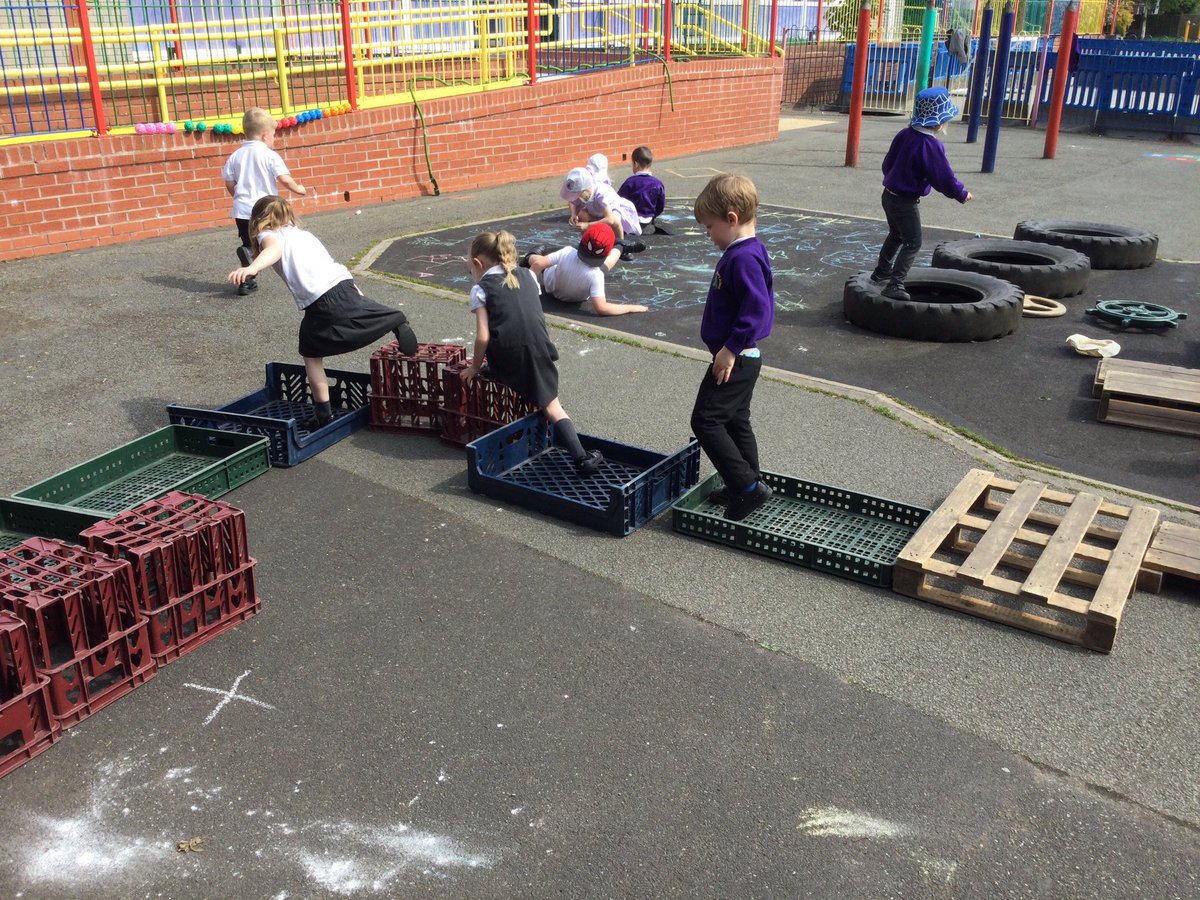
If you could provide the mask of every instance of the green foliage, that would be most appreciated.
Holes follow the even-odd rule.
[[[1160,0],[1157,12],[1162,15],[1188,15],[1200,11],[1200,0]]]

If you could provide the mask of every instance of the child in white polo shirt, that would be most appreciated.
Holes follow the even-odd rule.
[[[528,254],[524,261],[538,278],[546,293],[564,303],[579,304],[590,299],[595,312],[602,317],[649,311],[647,306],[609,302],[605,295],[605,273],[613,268],[621,257],[612,228],[605,223],[594,223],[585,230],[577,247],[564,247],[548,255]]]

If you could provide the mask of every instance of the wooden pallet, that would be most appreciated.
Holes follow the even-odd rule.
[[[1099,361],[1093,385],[1093,395],[1101,399],[1096,418],[1100,421],[1200,437],[1200,370],[1138,361],[1110,358]]]
[[[1004,481],[986,470],[972,469],[899,553],[893,575],[894,591],[1102,652],[1110,652],[1124,608],[1136,585],[1154,593],[1160,588],[1162,572],[1143,569],[1143,560],[1158,527],[1159,513],[1147,505],[1123,507],[1090,493],[1071,494],[1051,489],[1039,481]]]
[[[1184,578],[1200,581],[1200,528],[1191,527],[1171,522],[1164,521],[1160,525],[1157,533],[1145,557],[1145,567],[1153,571],[1175,575]]]

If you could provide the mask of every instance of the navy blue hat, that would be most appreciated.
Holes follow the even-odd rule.
[[[959,115],[961,111],[951,100],[948,91],[943,87],[930,87],[917,94],[911,124],[918,127],[931,128],[936,128]]]

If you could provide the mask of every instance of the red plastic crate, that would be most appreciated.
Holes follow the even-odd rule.
[[[438,433],[440,429],[439,409],[443,404],[443,372],[448,365],[466,363],[466,349],[457,344],[420,344],[412,357],[400,352],[398,342],[392,342],[376,350],[371,357],[370,425],[372,429],[412,433]]]
[[[28,632],[24,623],[10,612],[0,612],[0,777],[32,758],[58,739],[62,729],[50,713],[48,679],[36,674]]]
[[[191,593],[150,615],[150,646],[157,665],[164,665],[195,649],[259,612],[261,608],[261,599],[257,596],[254,572],[255,563],[253,560],[238,571]]]
[[[80,657],[134,626],[137,621],[136,589],[130,565],[64,542],[39,538],[32,538],[0,555],[0,608],[10,611],[27,626],[35,667],[43,671]]]
[[[250,561],[244,513],[235,507],[197,495],[173,492],[160,499],[146,502],[132,510],[85,530],[81,535],[91,546],[133,561],[142,611],[151,612],[237,571]]]
[[[48,678],[51,714],[63,728],[69,728],[125,695],[151,678],[156,673],[156,662],[150,651],[149,621],[141,616],[135,626],[76,659],[44,672]]]
[[[62,726],[51,714],[47,679],[39,678],[34,686],[16,697],[0,703],[0,778],[42,752],[61,737]]]
[[[446,400],[440,411],[442,423],[441,438],[449,443],[463,446],[501,426],[517,420],[537,411],[536,407],[523,401],[511,388],[498,381],[477,375],[468,386],[462,383],[460,373],[468,367],[465,363],[446,366],[443,375],[443,394]]]

